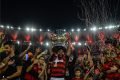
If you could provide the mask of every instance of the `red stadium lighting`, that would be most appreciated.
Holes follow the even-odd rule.
[[[87,43],[90,44],[94,43],[93,42],[93,40],[91,36],[89,35],[87,35],[86,40],[87,38]]]
[[[99,40],[103,42],[105,40],[105,36],[104,32],[100,32],[98,35]]]
[[[29,34],[25,36],[25,38],[26,42],[30,42],[30,38],[31,38]]]
[[[16,33],[14,33],[10,36],[12,36],[13,41],[17,41],[16,40],[18,36],[18,34]]]
[[[43,42],[44,37],[42,36],[44,35],[40,35],[39,38],[39,42]]]
[[[75,42],[78,42],[79,40],[79,39],[78,35],[75,35]]]

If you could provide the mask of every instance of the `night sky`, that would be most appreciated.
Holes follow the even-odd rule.
[[[77,9],[74,3],[74,0],[1,0],[1,23],[6,25],[7,24],[12,25],[16,27],[18,26],[25,27],[27,25],[33,25],[38,27],[42,26],[42,27],[46,28],[50,27],[49,28],[57,27],[55,28],[64,28],[64,27],[66,28],[74,26],[82,25],[82,21],[80,21],[77,17]],[[120,16],[118,17],[119,19],[120,17]]]

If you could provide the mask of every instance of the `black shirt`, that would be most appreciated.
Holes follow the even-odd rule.
[[[5,76],[6,77],[11,75],[15,73],[16,71],[17,73],[17,66],[22,66],[22,62],[21,61],[17,56],[12,56],[14,57],[11,57],[9,61],[13,61],[13,64],[9,65],[7,69],[3,74],[3,76]],[[11,80],[15,80],[19,77],[17,77]],[[3,54],[4,56],[6,55],[4,54]]]
[[[26,60],[28,61],[24,60],[22,60],[23,66],[21,77],[22,80],[26,80],[24,79],[27,68],[32,64],[31,59]]]
[[[0,62],[4,60],[3,59],[7,57],[7,54],[4,52],[0,52]]]

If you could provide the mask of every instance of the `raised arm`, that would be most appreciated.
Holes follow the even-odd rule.
[[[88,61],[90,62],[90,66],[93,66],[93,62],[91,54],[89,50],[87,50],[88,56]]]
[[[29,45],[26,50],[23,51],[19,56],[19,58],[23,58],[27,52],[30,48],[30,45]]]
[[[7,68],[8,66],[8,62],[10,59],[9,55],[8,57],[5,58],[0,64],[0,73],[4,72]]]
[[[88,75],[94,70],[94,65],[86,75],[85,74],[84,80],[87,80]]]
[[[50,55],[53,55],[53,50],[52,52],[53,45],[51,41],[49,49]]]
[[[34,60],[34,62],[27,68],[26,72],[28,72],[33,68],[34,64],[37,64],[38,62],[38,60]]]
[[[67,52],[67,56],[70,56],[71,54],[72,48],[71,50],[71,45],[70,41],[68,41],[68,45]]]
[[[88,45],[89,50],[88,48],[87,50],[88,56],[88,61],[90,61],[92,59],[90,51],[91,51]]]
[[[16,72],[6,78],[9,80],[13,80],[12,79],[21,75],[22,70],[22,66],[17,66],[17,72]]]
[[[46,71],[46,63],[44,62],[42,67],[42,71],[39,73],[38,77],[41,78],[42,78],[42,76],[45,76],[45,80],[47,80]],[[41,79],[41,80],[42,80],[43,79]]]
[[[105,71],[108,73],[116,72],[119,68],[118,68],[114,65],[114,66],[110,68],[112,69]]]
[[[44,51],[38,55],[37,54],[37,59],[46,54],[47,54],[48,50],[46,50]]]

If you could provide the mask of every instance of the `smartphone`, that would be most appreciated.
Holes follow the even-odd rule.
[[[25,55],[25,59],[27,62],[28,58],[28,54]]]

